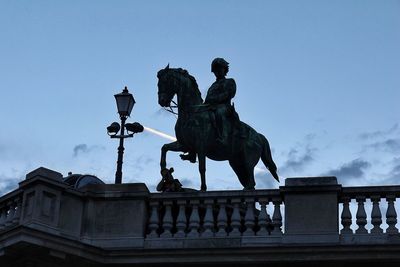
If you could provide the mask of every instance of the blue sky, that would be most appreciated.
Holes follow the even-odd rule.
[[[159,108],[157,101],[157,71],[167,65],[185,68],[195,77],[204,96],[214,77],[210,70],[210,63],[214,57],[224,57],[230,64],[229,76],[237,82],[237,92],[234,102],[241,119],[266,136],[270,142],[281,178],[300,176],[337,175],[340,184],[351,185],[397,184],[400,178],[400,74],[400,1],[130,1],[16,1],[0,0],[0,123],[0,193],[13,189],[26,173],[42,165],[65,174],[69,172],[94,174],[107,182],[114,182],[118,143],[107,136],[105,129],[108,124],[118,119],[113,94],[119,93],[126,84],[137,101],[130,119],[172,135],[175,118]],[[159,159],[161,146],[168,141],[149,133],[142,133],[126,141],[123,171],[123,182],[145,182],[153,192],[159,179]],[[241,185],[227,162],[211,162],[207,162],[207,181],[209,189],[240,189]],[[184,182],[184,186],[199,188],[200,181],[196,165],[180,161],[178,153],[168,154],[168,165],[175,167],[175,176]],[[275,188],[279,186],[267,172],[256,172],[256,188]]]

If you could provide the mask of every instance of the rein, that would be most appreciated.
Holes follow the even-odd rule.
[[[180,109],[184,112],[189,114],[192,113],[200,113],[208,111],[212,108],[212,105],[208,104],[204,104],[194,105],[189,107],[189,110],[187,110],[178,105],[174,100],[171,100],[171,102],[175,105],[171,105],[168,107],[163,107],[166,111],[172,114],[177,118],[178,118],[178,112],[173,109]],[[173,78],[177,78],[176,76],[172,76]],[[172,86],[175,86],[175,81],[174,79],[174,85]],[[203,106],[206,109],[202,109]]]
[[[173,114],[177,117],[178,115],[178,113],[173,110],[174,108],[178,109],[178,104],[173,100],[170,101],[175,105],[171,106],[167,107],[169,108],[163,107],[164,109],[165,110]]]
[[[173,100],[170,101],[175,105],[171,106],[167,107],[169,108],[163,107],[167,112],[174,114],[177,118],[178,114],[174,109],[181,109],[186,113],[200,113],[209,111],[211,109],[211,105],[209,104],[204,104],[194,105],[190,107],[197,108],[205,107],[207,109],[202,109],[195,111],[190,111],[186,110],[181,107]]]

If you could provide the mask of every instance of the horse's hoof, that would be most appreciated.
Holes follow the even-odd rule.
[[[202,186],[200,190],[200,191],[205,192],[207,189],[207,187],[203,186],[205,187]]]
[[[255,189],[254,185],[253,187],[246,187],[242,189],[245,191],[251,191],[255,190]]]

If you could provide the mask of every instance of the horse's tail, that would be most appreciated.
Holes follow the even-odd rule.
[[[259,133],[260,138],[262,141],[262,148],[261,159],[266,167],[267,167],[273,177],[279,182],[279,177],[277,173],[277,167],[272,158],[272,156],[268,140],[266,139],[264,135],[260,134]]]

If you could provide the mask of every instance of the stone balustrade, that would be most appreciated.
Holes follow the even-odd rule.
[[[224,191],[176,193],[156,193],[150,194],[149,203],[150,214],[148,224],[146,238],[210,238],[215,237],[222,238],[229,237],[282,235],[282,223],[281,206],[283,202],[282,197],[279,190],[257,190],[255,191]],[[267,210],[273,210],[271,215]]]
[[[367,187],[343,187],[339,198],[339,202],[342,206],[341,221],[342,228],[340,231],[340,235],[365,235],[369,234],[374,235],[382,235],[386,234],[391,235],[398,234],[399,230],[396,225],[397,223],[397,214],[395,206],[396,198],[400,198],[400,186],[371,186]],[[366,210],[367,200],[372,206],[370,214],[367,214]],[[353,224],[354,218],[357,227],[354,232],[351,227]],[[352,209],[351,206],[352,201],[356,201],[357,207]],[[368,222],[373,226],[368,230],[366,226]],[[386,209],[386,213],[382,214],[382,209]],[[386,229],[382,228],[385,223]]]
[[[21,215],[23,191],[21,190],[17,190],[1,197],[0,200],[0,233],[13,227],[19,224]]]
[[[271,242],[280,243],[338,242],[354,242],[354,237],[370,235],[376,236],[399,235],[395,202],[400,195],[400,186],[343,187],[337,184],[335,177],[305,178],[288,178],[285,185],[279,189],[246,191],[240,190],[200,192],[150,193],[144,184],[116,185],[95,185],[79,190],[74,190],[63,184],[58,173],[44,169],[27,174],[27,180],[20,183],[20,188],[0,198],[0,233],[21,224],[40,229],[45,225],[50,226],[53,233],[58,232],[81,240],[92,245],[107,246],[107,241],[127,239],[130,243],[134,239],[137,246],[146,246],[145,240],[159,240],[209,238],[255,238],[265,243]],[[106,229],[117,225],[116,218],[125,224],[112,229]],[[116,214],[117,208],[125,212]],[[128,225],[136,217],[135,224]],[[120,242],[119,247],[124,246],[125,242]]]

